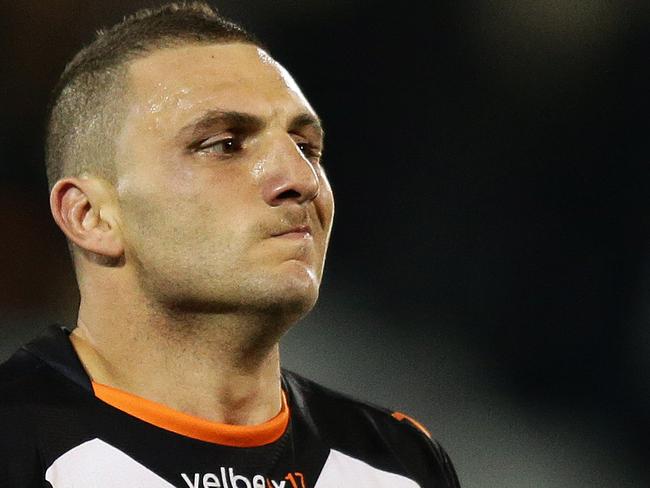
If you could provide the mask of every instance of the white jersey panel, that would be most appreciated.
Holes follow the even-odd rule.
[[[332,449],[323,468],[314,488],[339,488],[343,486],[353,486],[356,488],[420,488],[419,484],[412,480],[403,476],[377,469],[362,461],[338,451]]]
[[[47,469],[45,478],[55,488],[115,488],[119,487],[140,488],[174,488],[174,486],[151,471],[118,449],[97,438],[79,445],[62,455]]]

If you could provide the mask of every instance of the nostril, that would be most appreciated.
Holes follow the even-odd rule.
[[[297,199],[301,197],[301,194],[297,191],[293,189],[287,189],[281,193],[276,197],[278,200],[293,199]]]
[[[319,186],[318,181],[308,182],[298,178],[277,177],[273,177],[263,183],[262,194],[264,200],[268,205],[277,206],[287,203],[295,203],[302,204],[314,200],[317,196],[319,192]]]

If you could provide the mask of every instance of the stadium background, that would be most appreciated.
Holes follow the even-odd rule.
[[[339,389],[406,412],[424,422],[450,453],[465,488],[648,487],[650,450],[650,263],[648,251],[648,82],[650,7],[646,1],[510,0],[381,3],[377,2],[308,0],[222,0],[219,8],[257,33],[277,58],[292,72],[324,120],[328,134],[325,160],[337,197],[337,215],[321,300],[315,312],[289,335],[284,345],[285,365]],[[73,322],[77,298],[63,240],[50,220],[42,161],[42,122],[48,93],[68,58],[102,26],[110,25],[138,7],[156,4],[142,1],[4,0],[0,7],[0,55],[2,59],[0,133],[0,358],[6,357],[18,344],[51,321]]]

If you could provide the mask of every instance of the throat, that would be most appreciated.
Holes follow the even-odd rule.
[[[72,343],[88,375],[93,382],[125,392],[185,414],[214,422],[235,425],[257,425],[265,422],[277,415],[282,406],[279,352],[279,345],[275,343],[265,349],[251,348],[246,355],[233,341],[216,343],[208,339],[197,341],[177,341],[160,333],[153,342],[137,335],[131,340],[113,340],[76,329],[71,336]]]

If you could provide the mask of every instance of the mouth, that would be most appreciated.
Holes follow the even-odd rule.
[[[282,231],[277,233],[272,234],[272,237],[278,237],[290,239],[308,239],[312,238],[312,231],[310,226],[306,225],[299,225]]]

